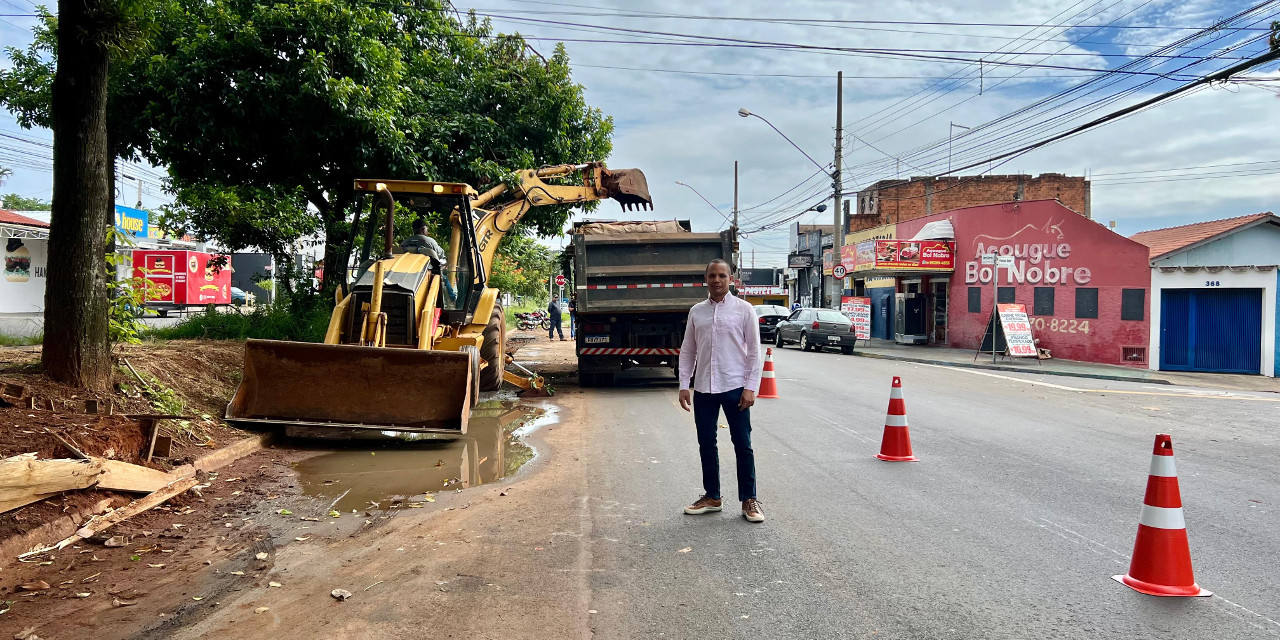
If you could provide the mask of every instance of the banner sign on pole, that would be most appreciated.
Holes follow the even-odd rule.
[[[1037,348],[1034,341],[1028,316],[1024,304],[998,304],[999,317],[1007,345],[1008,354],[1013,357],[1037,357]]]
[[[871,312],[871,299],[867,297],[844,296],[841,303],[841,312],[850,313],[857,340],[870,340]]]

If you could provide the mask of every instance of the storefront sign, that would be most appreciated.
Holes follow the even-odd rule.
[[[856,266],[857,245],[846,244],[841,246],[841,259],[840,264],[844,266],[846,272],[853,272]]]
[[[947,240],[876,240],[875,245],[875,268],[880,269],[935,271],[954,271],[954,246]]]
[[[1063,223],[1051,220],[1040,227],[1028,225],[1011,236],[1002,238],[980,235],[975,238],[974,256],[997,255],[998,267],[1007,269],[1002,285],[1028,284],[1043,285],[1086,286],[1092,281],[1092,270],[1088,267],[1065,264],[1072,256],[1072,245],[1064,241]],[[976,261],[965,262],[965,284],[990,283],[995,275],[995,268]],[[1013,264],[1004,267],[1011,259]]]
[[[1030,322],[1024,304],[999,304],[997,307],[1008,350],[1009,355],[1015,357],[1037,357],[1037,349],[1032,335]]]
[[[740,294],[744,296],[768,296],[785,295],[786,292],[784,288],[775,286],[744,286],[739,288]]]
[[[823,249],[822,258],[823,275],[831,275],[834,262],[832,249]]]
[[[135,238],[148,238],[149,222],[149,215],[147,211],[116,205],[115,210],[115,225],[118,230]]]
[[[794,269],[804,269],[812,267],[814,261],[812,255],[807,253],[793,253],[788,256],[788,267]]]
[[[857,339],[870,339],[871,317],[871,299],[867,297],[858,297],[844,296],[841,303],[841,311],[849,314],[852,321]]]

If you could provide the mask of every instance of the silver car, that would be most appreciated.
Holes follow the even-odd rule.
[[[795,311],[786,319],[776,324],[775,345],[780,349],[786,344],[799,344],[802,350],[822,350],[828,347],[839,347],[844,354],[852,354],[856,341],[856,334],[851,320],[839,311],[831,309],[811,308],[802,308]]]

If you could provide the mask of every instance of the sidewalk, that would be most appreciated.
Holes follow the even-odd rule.
[[[993,364],[991,354],[981,354],[976,359],[974,350],[928,345],[900,345],[887,340],[873,339],[869,345],[859,344],[854,353],[858,356],[946,366],[992,370],[1155,384],[1207,387],[1236,390],[1280,393],[1280,379],[1255,375],[1247,375],[1154,371],[1149,369],[1060,359],[1038,360],[1027,358],[1014,359],[1001,357]]]

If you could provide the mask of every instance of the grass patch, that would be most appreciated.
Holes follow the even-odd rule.
[[[331,310],[320,304],[298,305],[283,303],[258,307],[251,312],[245,313],[236,310],[226,311],[217,311],[191,316],[179,324],[150,330],[147,335],[154,339],[166,340],[185,339],[204,339],[227,340],[264,339],[312,342],[322,342],[329,323]]]
[[[11,335],[0,333],[0,346],[4,346],[8,347],[15,346],[26,346],[42,344],[43,340],[43,333],[23,336],[19,335]]]

